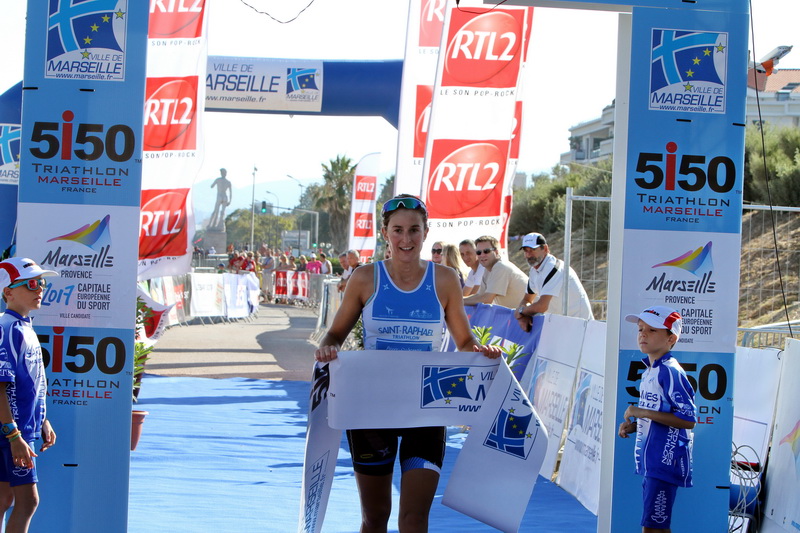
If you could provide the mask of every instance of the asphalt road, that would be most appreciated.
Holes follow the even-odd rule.
[[[174,326],[168,329],[157,343],[153,352],[145,367],[145,373],[167,376],[184,376],[218,378],[242,377],[260,379],[307,381],[311,379],[314,345],[309,339],[316,327],[317,317],[313,309],[285,305],[267,304],[260,306],[258,317],[249,321],[242,320],[234,322],[184,326]]]

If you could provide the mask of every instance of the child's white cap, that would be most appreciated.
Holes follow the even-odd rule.
[[[630,314],[625,317],[625,321],[636,323],[640,320],[655,328],[666,329],[672,333],[679,337],[681,332],[682,322],[682,316],[675,310],[665,306],[653,306],[644,310],[639,314]]]
[[[18,257],[13,257],[0,262],[0,288],[10,285],[21,279],[30,279],[42,276],[58,276],[59,274],[52,270],[46,270],[42,268],[31,259]]]

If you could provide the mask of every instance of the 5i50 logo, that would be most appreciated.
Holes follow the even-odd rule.
[[[678,156],[678,145],[674,142],[667,142],[666,147],[666,153],[648,152],[640,153],[637,161],[636,172],[641,176],[634,179],[635,183],[643,189],[649,190],[662,189],[670,192],[678,189],[689,192],[700,191],[707,187],[712,191],[718,193],[728,193],[733,189],[736,183],[736,166],[732,159],[726,156],[716,156],[709,159],[703,155],[696,155],[686,154]]]
[[[57,157],[61,160],[72,160],[73,156],[84,161],[95,161],[106,155],[110,160],[120,163],[130,160],[135,150],[135,136],[132,128],[124,124],[113,125],[107,128],[104,124],[84,123],[73,124],[75,116],[72,110],[67,110],[62,113],[62,122],[35,121],[30,139],[31,143],[37,145],[29,149],[30,153],[38,159],[52,159]]]

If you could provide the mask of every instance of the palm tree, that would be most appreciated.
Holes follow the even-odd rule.
[[[322,164],[323,174],[323,183],[316,187],[308,189],[309,199],[315,210],[329,214],[329,218],[331,241],[337,250],[345,250],[348,245],[348,230],[349,224],[353,182],[355,167],[351,159],[339,154],[335,159],[326,164]]]

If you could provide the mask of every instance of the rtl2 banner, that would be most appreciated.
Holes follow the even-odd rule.
[[[492,235],[505,244],[505,228],[508,222],[508,191],[514,168],[509,162],[517,114],[517,94],[533,10],[529,8],[471,8],[467,10],[454,6],[447,8],[426,144],[422,194],[429,209],[429,239],[455,243],[467,238]]]
[[[376,223],[377,177],[380,153],[373,153],[363,157],[356,167],[353,185],[353,193],[351,207],[349,233],[349,243],[348,248],[359,251],[360,263],[366,263],[374,256],[376,245]]]
[[[207,23],[205,0],[190,2],[151,2],[148,41],[146,100],[144,108],[144,159],[139,242],[139,280],[190,272],[194,222],[191,198],[191,187],[201,166],[202,134],[202,111],[205,98],[205,74],[207,66],[207,49],[205,35]]]

